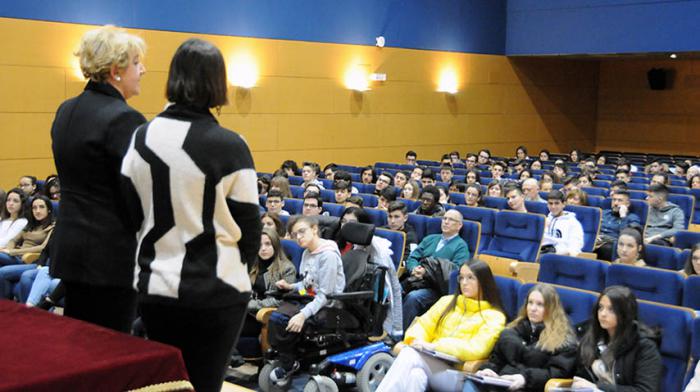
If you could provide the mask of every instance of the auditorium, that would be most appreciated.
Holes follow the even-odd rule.
[[[700,0],[353,0],[51,1],[25,0],[0,3],[0,187],[0,341],[0,391],[507,391],[700,391],[700,22]]]

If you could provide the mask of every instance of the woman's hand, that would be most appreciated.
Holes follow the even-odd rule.
[[[495,377],[499,377],[499,375],[491,369],[484,369],[477,371],[475,374],[478,376]]]
[[[514,374],[512,375],[505,375],[501,376],[501,378],[507,380],[512,381],[512,385],[507,389],[511,390],[517,390],[522,389],[525,385],[525,379],[523,375],[519,374]]]
[[[572,387],[575,388],[592,388],[597,389],[597,385],[583,378],[579,377],[574,377],[573,380]]]
[[[434,350],[436,345],[435,344],[426,342],[422,340],[415,340],[411,343],[411,347],[412,346],[419,348],[430,350]]]
[[[291,290],[293,286],[283,279],[280,280],[275,283],[275,284],[278,289],[285,290]]]
[[[293,316],[288,322],[288,324],[286,330],[289,332],[299,333],[303,327],[303,326],[305,322],[305,316],[300,312]]]

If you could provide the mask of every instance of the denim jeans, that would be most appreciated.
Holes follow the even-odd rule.
[[[26,271],[38,268],[36,264],[25,264],[10,265],[5,265],[0,268],[0,293],[5,298],[11,299],[14,285],[18,282],[22,274]]]
[[[409,292],[404,299],[403,306],[403,317],[404,331],[406,331],[415,318],[426,312],[440,297],[438,292],[432,289],[425,288],[414,290]]]

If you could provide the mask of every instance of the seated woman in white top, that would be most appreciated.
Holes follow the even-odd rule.
[[[18,188],[14,188],[7,193],[6,198],[0,209],[0,247],[5,247],[9,241],[19,234],[29,222],[25,217],[25,206],[26,196],[22,190]]]

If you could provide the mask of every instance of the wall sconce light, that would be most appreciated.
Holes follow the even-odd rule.
[[[346,72],[345,76],[344,81],[346,88],[356,91],[360,92],[369,91],[369,75],[363,67],[359,66],[353,66]]]
[[[438,83],[438,87],[437,91],[455,95],[458,91],[458,84],[457,75],[455,71],[451,69],[446,69],[441,72]]]
[[[228,78],[231,85],[247,89],[253,88],[256,84],[258,79],[258,70],[257,65],[253,57],[249,55],[238,55],[229,60],[228,74]]]

